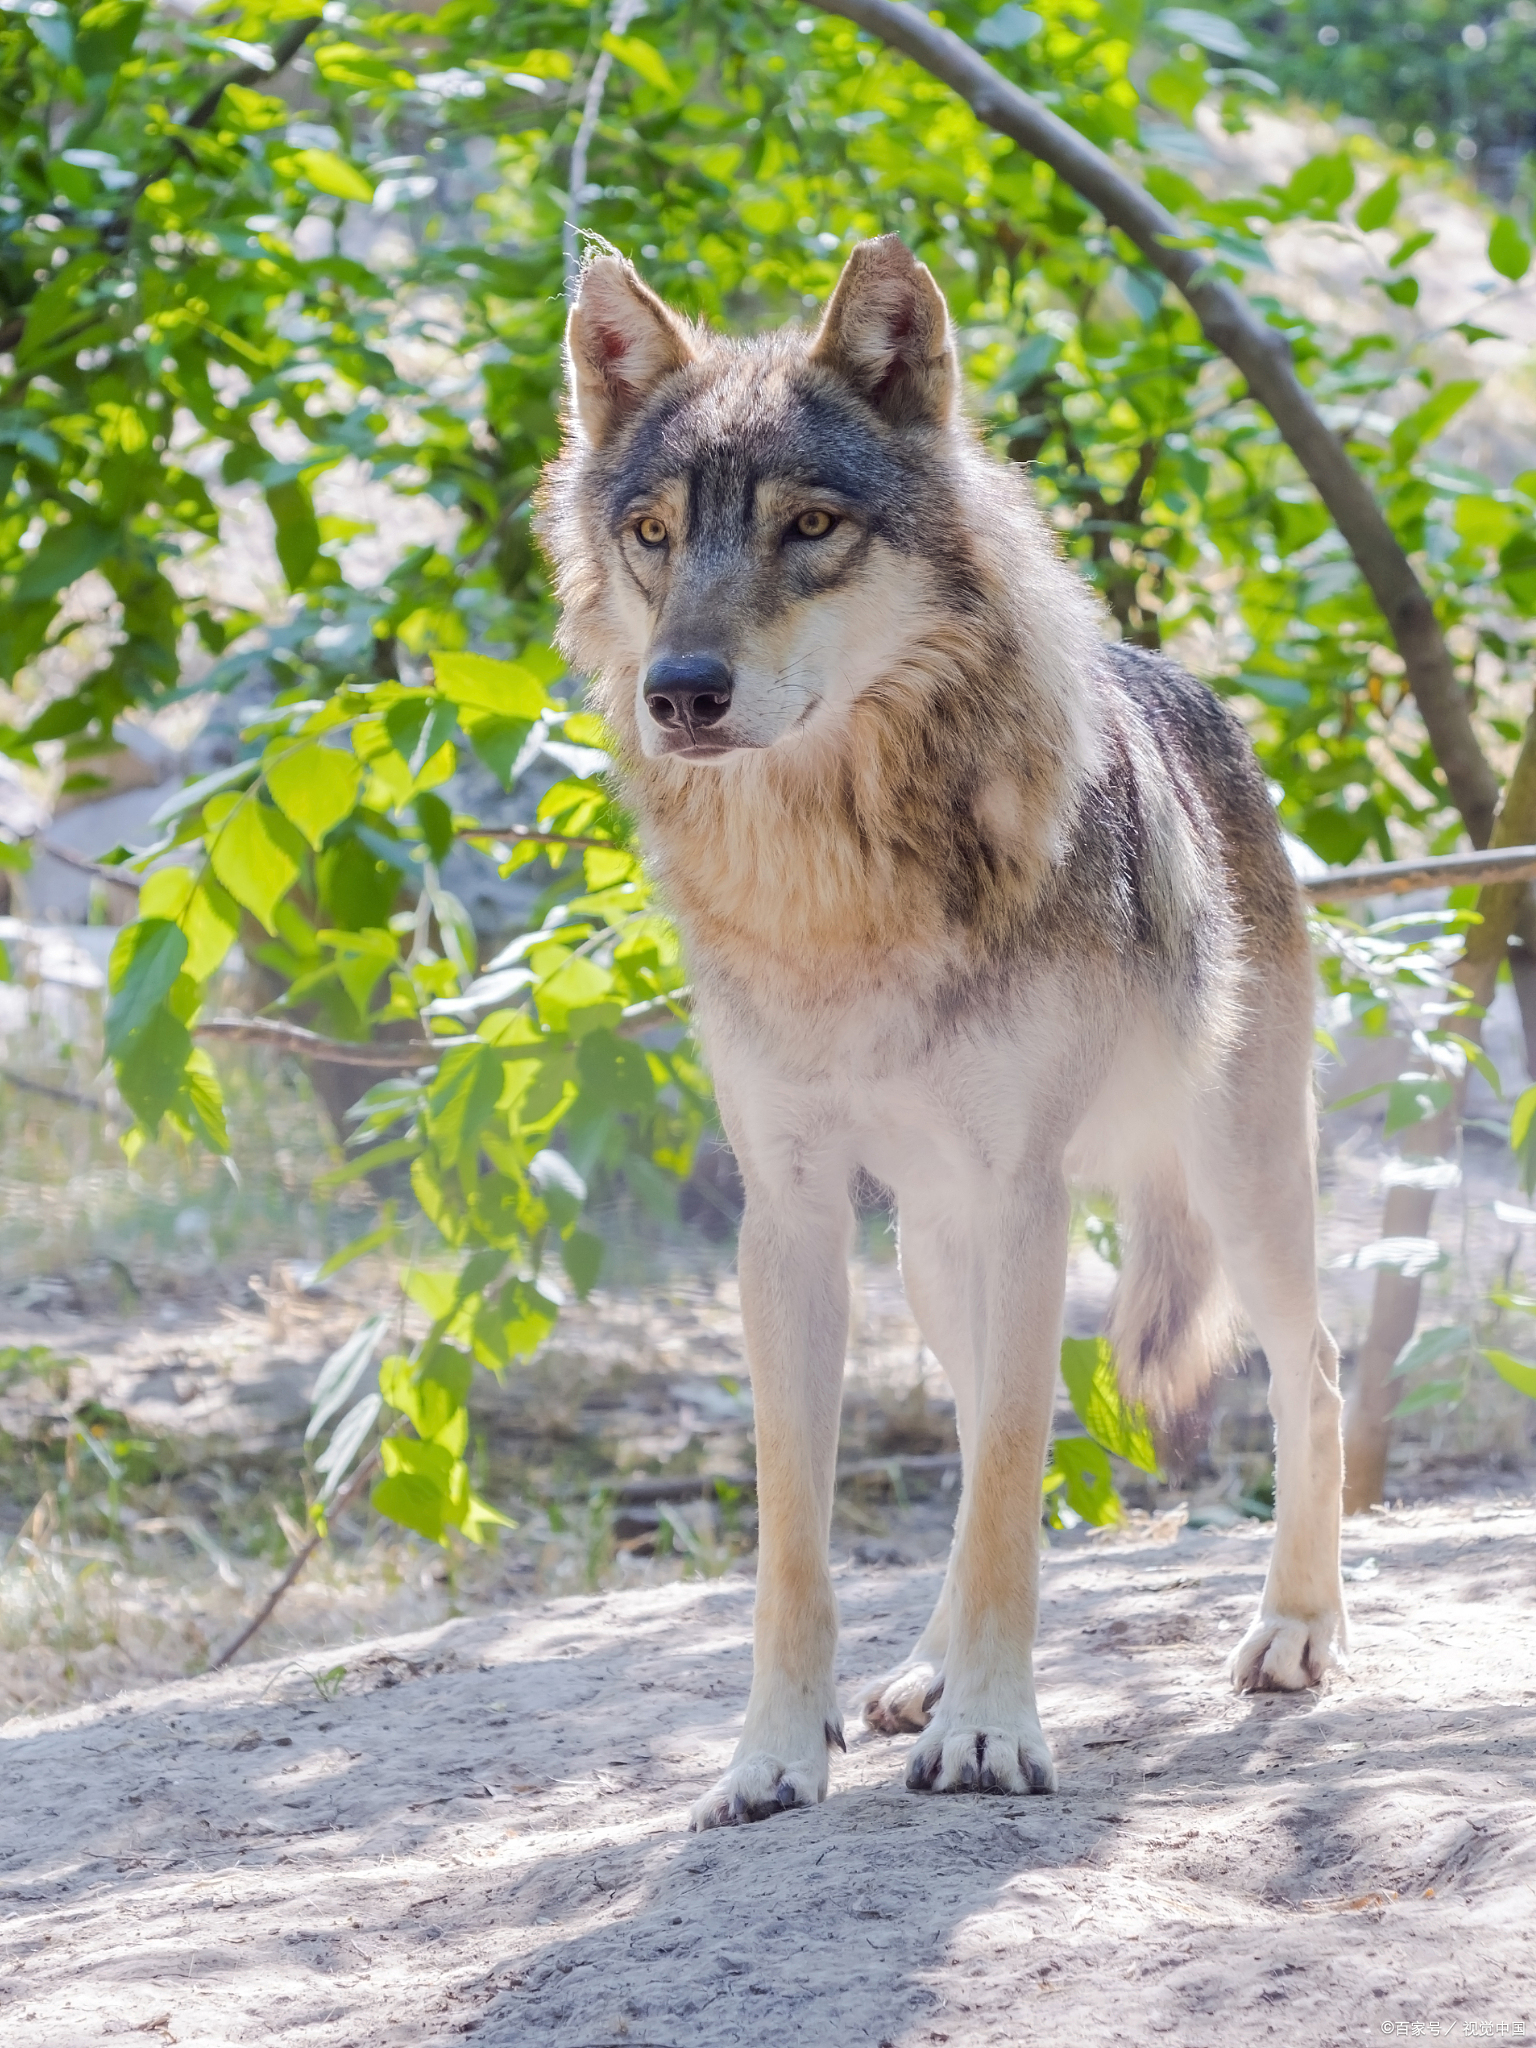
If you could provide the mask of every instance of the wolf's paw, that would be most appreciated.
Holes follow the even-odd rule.
[[[1057,1790],[1057,1776],[1051,1753],[1035,1716],[1020,1716],[1008,1726],[986,1728],[946,1726],[942,1711],[913,1749],[905,1778],[909,1790],[987,1792],[1008,1794],[1047,1793]]]
[[[943,1690],[942,1671],[929,1660],[916,1660],[871,1682],[862,1700],[862,1719],[871,1731],[889,1736],[904,1733],[919,1733],[926,1728]]]
[[[1295,1691],[1320,1686],[1328,1672],[1342,1668],[1344,1632],[1342,1613],[1334,1610],[1307,1620],[1262,1613],[1233,1654],[1230,1669],[1232,1681],[1238,1692]]]
[[[811,1763],[787,1764],[766,1754],[753,1754],[736,1762],[692,1808],[691,1827],[695,1832],[765,1820],[796,1806],[814,1806],[827,1796],[828,1770],[824,1754]]]

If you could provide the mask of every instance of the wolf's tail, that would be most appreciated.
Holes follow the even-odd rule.
[[[1120,1222],[1124,1249],[1121,1275],[1111,1310],[1109,1333],[1116,1352],[1120,1387],[1126,1399],[1144,1404],[1154,1417],[1166,1421],[1195,1405],[1212,1376],[1231,1357],[1238,1318],[1208,1227],[1191,1206],[1183,1173],[1171,1160],[1120,1197]]]

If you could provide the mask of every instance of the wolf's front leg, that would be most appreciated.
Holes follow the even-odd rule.
[[[803,1186],[780,1197],[754,1188],[749,1172],[738,1259],[746,1348],[753,1384],[759,1508],[758,1572],[754,1624],[754,1670],[744,1727],[730,1769],[692,1810],[695,1830],[766,1818],[793,1806],[815,1804],[827,1795],[829,1745],[844,1743],[834,1684],[837,1615],[828,1557],[841,1387],[848,1331],[848,1264],[853,1218],[843,1182],[821,1202],[809,1200]]]
[[[991,1214],[975,1217],[981,1255],[976,1264],[979,1402],[948,1583],[949,1626],[941,1697],[909,1760],[907,1783],[913,1790],[1043,1792],[1055,1790],[1056,1772],[1035,1708],[1032,1656],[1037,1617],[1041,1493],[1059,1349],[1070,1208],[1064,1180],[1047,1172],[1028,1186],[1008,1189]]]

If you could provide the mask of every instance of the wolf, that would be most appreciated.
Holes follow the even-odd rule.
[[[1311,964],[1301,903],[1257,762],[1240,726],[1207,689],[1167,660],[1112,640],[1099,601],[1063,559],[1018,470],[992,458],[965,417],[955,336],[936,280],[895,235],[855,247],[816,329],[725,340],[671,311],[614,251],[587,262],[568,318],[566,435],[543,485],[539,529],[555,570],[564,654],[591,682],[653,872],[685,938],[699,1030],[745,1187],[738,1274],[755,1412],[760,1523],[752,1683],[734,1761],[692,1810],[696,1829],[761,1819],[826,1797],[831,1746],[846,1747],[833,1673],[838,1614],[828,1562],[856,1178],[866,1174],[895,1193],[903,1283],[922,1332],[953,1387],[964,1474],[951,1553],[935,1610],[907,1658],[863,1692],[868,1727],[915,1734],[905,1780],[916,1791],[1050,1792],[1058,1781],[1033,1688],[1042,1488],[1053,1412],[1073,1181],[1115,1193],[1126,1250],[1110,1326],[1124,1395],[1166,1418],[1190,1405],[1228,1353],[1240,1307],[1267,1354],[1276,1442],[1277,1522],[1258,1613],[1230,1667],[1241,1690],[1314,1686],[1346,1647],[1339,1548],[1342,1463],[1337,1349],[1317,1313]]]

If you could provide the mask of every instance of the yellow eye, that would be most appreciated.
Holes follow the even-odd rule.
[[[795,531],[802,537],[813,539],[824,537],[831,531],[837,522],[831,514],[821,508],[803,512],[795,522]]]
[[[644,546],[658,549],[666,543],[668,536],[667,528],[661,520],[653,516],[646,516],[638,521],[635,529],[637,536]]]

